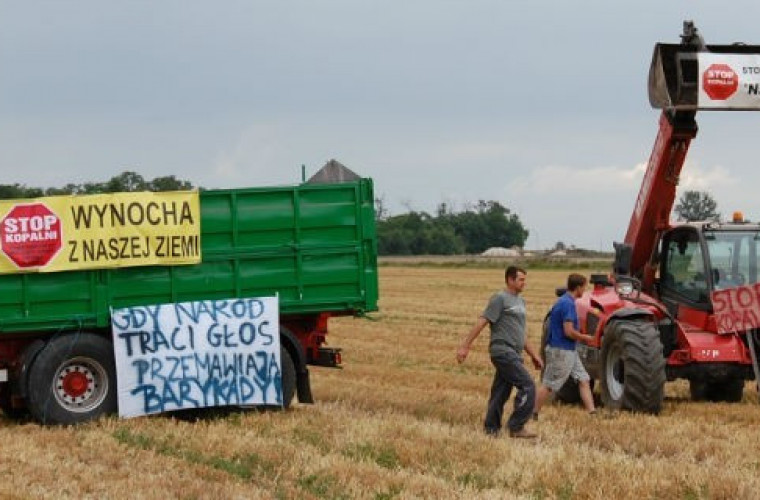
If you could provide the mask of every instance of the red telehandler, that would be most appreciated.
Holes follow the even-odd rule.
[[[679,44],[656,44],[649,76],[649,97],[652,107],[662,109],[658,132],[623,244],[616,242],[613,272],[608,275],[591,275],[591,289],[575,302],[582,332],[594,336],[594,343],[578,344],[577,350],[592,379],[599,385],[604,407],[656,414],[662,410],[665,380],[688,379],[692,400],[741,401],[746,380],[758,379],[757,348],[760,330],[752,326],[727,332],[716,322],[715,291],[727,288],[737,289],[760,282],[760,224],[745,222],[737,215],[732,222],[694,222],[671,224],[669,220],[680,174],[691,140],[697,135],[696,111],[704,109],[760,109],[760,45],[705,45],[694,24],[686,20]],[[571,380],[556,394],[559,399],[569,402],[578,401],[578,388]]]

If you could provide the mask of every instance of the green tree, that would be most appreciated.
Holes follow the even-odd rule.
[[[193,186],[189,181],[185,181],[178,179],[173,175],[170,176],[158,177],[147,183],[147,188],[151,191],[157,192],[190,190]]]
[[[381,218],[377,218],[378,242],[378,250],[381,255],[404,255],[435,254],[439,255],[469,253],[479,253],[492,246],[523,246],[529,232],[522,226],[518,216],[496,201],[481,201],[460,213],[453,212],[444,202],[437,207],[435,217],[423,212],[411,211],[405,214]]]
[[[480,200],[476,205],[461,213],[450,215],[452,224],[456,232],[463,239],[466,253],[480,253],[490,247],[497,246],[506,247],[517,246],[522,247],[527,239],[529,233],[524,227],[516,214],[512,214],[510,210],[496,201],[488,201]]]
[[[148,189],[148,184],[143,177],[143,176],[135,172],[129,171],[125,171],[119,175],[112,177],[109,181],[105,183],[104,190],[106,192],[124,192],[143,191]]]
[[[19,184],[2,184],[0,187],[0,199],[7,199],[24,198],[26,191],[26,187]]]
[[[464,253],[465,244],[450,225],[442,224],[436,224],[427,231],[428,248],[426,253],[433,255],[452,255]]]
[[[704,191],[687,190],[683,193],[675,207],[674,211],[680,221],[716,221],[720,219],[720,214],[717,210],[717,203],[708,192]]]

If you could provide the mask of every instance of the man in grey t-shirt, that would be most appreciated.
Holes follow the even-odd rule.
[[[517,387],[517,394],[514,403],[514,409],[507,422],[510,436],[517,438],[533,438],[537,436],[524,428],[533,411],[536,390],[534,381],[524,366],[522,355],[523,349],[529,355],[536,369],[542,369],[543,361],[525,340],[526,332],[526,310],[524,301],[519,295],[526,285],[526,271],[510,265],[505,272],[506,289],[493,295],[485,309],[460,346],[457,352],[457,359],[460,364],[466,359],[472,343],[486,325],[490,323],[491,335],[489,350],[491,361],[496,369],[493,381],[484,424],[486,433],[494,435],[500,433],[504,407],[511,393],[513,387]]]

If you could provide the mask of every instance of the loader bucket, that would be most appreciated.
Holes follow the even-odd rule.
[[[685,111],[726,109],[741,110],[760,110],[760,46],[739,44],[727,45],[667,44],[658,42],[655,46],[650,67],[648,87],[649,100],[652,107],[660,109]]]

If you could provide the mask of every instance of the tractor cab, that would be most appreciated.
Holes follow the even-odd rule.
[[[759,282],[758,263],[760,252],[760,225],[740,222],[723,223],[713,222],[701,222],[681,225],[675,227],[664,234],[661,240],[659,261],[660,277],[656,287],[660,299],[673,316],[678,316],[678,308],[682,306],[701,311],[712,312],[711,292]]]

